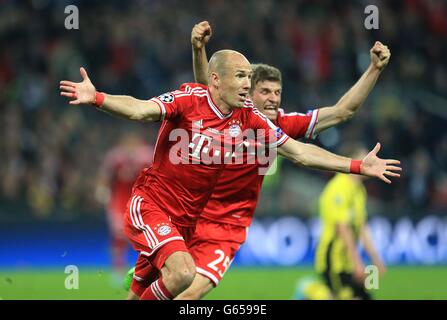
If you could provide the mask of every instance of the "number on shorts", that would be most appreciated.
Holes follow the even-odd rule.
[[[215,260],[209,263],[208,266],[210,268],[215,271],[222,277],[223,277],[223,275],[230,264],[230,259],[227,255],[226,257],[225,254],[222,250],[218,249],[213,252],[219,256],[216,260]],[[216,266],[222,262],[223,261],[222,265],[223,269],[220,269],[220,268]]]

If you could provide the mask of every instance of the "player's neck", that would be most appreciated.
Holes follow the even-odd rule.
[[[221,113],[225,115],[229,114],[232,110],[233,108],[224,101],[218,91],[211,87],[209,89],[212,101],[220,111]]]

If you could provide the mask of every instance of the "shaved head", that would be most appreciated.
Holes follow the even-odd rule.
[[[228,113],[235,107],[243,107],[248,96],[251,84],[250,80],[252,72],[251,66],[248,60],[239,52],[231,50],[222,50],[214,53],[209,61],[208,70],[208,77],[209,89],[213,100],[216,101],[221,109]]]
[[[232,50],[221,50],[216,52],[215,52],[209,60],[208,75],[209,76],[214,72],[222,76],[224,75],[226,71],[230,64],[249,64],[249,62],[244,55],[236,51]]]

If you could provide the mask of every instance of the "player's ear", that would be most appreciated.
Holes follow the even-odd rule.
[[[212,72],[211,75],[211,84],[216,87],[218,87],[220,82],[219,76],[216,72]]]

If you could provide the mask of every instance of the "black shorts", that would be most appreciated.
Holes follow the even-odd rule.
[[[354,299],[371,300],[372,298],[371,296],[364,286],[357,282],[355,280],[352,273],[340,272],[342,273],[335,273],[327,271],[322,273],[322,277],[327,285],[330,289],[334,296],[339,297],[341,290],[351,289],[352,295]]]

